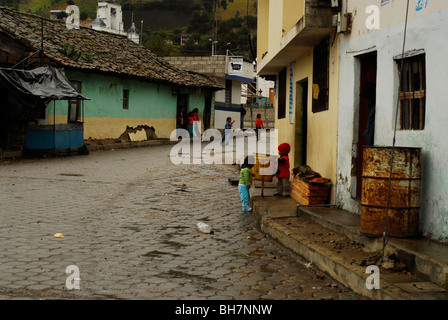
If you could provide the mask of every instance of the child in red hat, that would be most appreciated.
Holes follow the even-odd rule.
[[[278,178],[277,189],[277,193],[274,194],[274,196],[281,196],[288,197],[290,196],[291,184],[289,179],[290,177],[290,170],[289,155],[291,148],[288,143],[281,143],[278,148],[279,154],[280,156],[278,160],[278,168],[276,176]]]

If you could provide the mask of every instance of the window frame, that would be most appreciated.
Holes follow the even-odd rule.
[[[400,130],[404,130],[421,131],[425,129],[426,113],[426,54],[421,54],[396,60],[398,68],[399,80],[399,116]],[[401,64],[403,60],[403,76],[401,73]],[[417,81],[416,75],[418,75],[418,81]]]
[[[313,85],[318,85],[319,89],[318,99],[315,99],[313,93],[312,106],[312,112],[315,113],[324,111],[329,110],[329,80],[330,58],[329,38],[327,38],[313,48]]]
[[[82,122],[81,117],[81,100],[77,99],[69,99],[68,102],[68,109],[67,122],[70,123],[77,123]],[[82,83],[81,81],[74,80],[70,80],[70,82],[75,89],[80,93],[81,93]],[[72,111],[73,107],[76,109],[74,115]],[[74,120],[72,116],[74,116]]]
[[[122,108],[125,110],[129,110],[129,103],[130,93],[128,89],[123,89],[123,94],[122,103],[123,101]]]

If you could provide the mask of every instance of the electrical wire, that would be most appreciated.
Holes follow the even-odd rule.
[[[393,140],[391,152],[390,166],[389,170],[388,188],[386,208],[386,215],[384,219],[383,226],[383,231],[382,235],[383,243],[382,247],[379,251],[372,255],[363,259],[368,259],[377,256],[381,253],[381,261],[384,261],[385,249],[390,239],[390,235],[391,221],[389,215],[390,205],[390,201],[392,178],[396,145],[396,138],[398,119],[398,114],[400,103],[400,98],[398,94],[395,114],[395,118]],[[399,86],[401,89],[403,71],[404,69],[404,58],[406,42],[409,10],[409,5],[411,1],[407,0],[406,15],[405,20],[403,40],[399,78]]]
[[[389,216],[390,199],[392,178],[394,161],[395,153],[396,142],[396,138],[398,119],[398,114],[400,103],[400,98],[398,93],[395,115],[395,119],[393,141],[391,155],[390,168],[388,186],[387,202],[386,209],[386,216],[384,220],[383,231],[383,245],[381,257],[381,261],[383,261],[385,248],[390,238],[390,232],[391,222]],[[402,78],[404,67],[404,58],[406,42],[409,8],[409,0],[407,0],[406,16],[405,23],[403,41],[401,60],[400,72],[399,77],[399,88],[401,88],[402,82]]]

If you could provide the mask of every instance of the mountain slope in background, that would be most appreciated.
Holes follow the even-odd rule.
[[[201,0],[122,0],[117,2],[122,5],[123,11],[125,13],[134,11],[135,15],[143,11],[165,12],[164,18],[152,23],[153,29],[169,29],[170,21],[166,20],[167,17],[175,20],[179,13],[182,15],[181,24],[186,27],[185,20],[187,25],[193,11],[201,7]],[[49,17],[50,10],[64,10],[69,3],[77,4],[84,18],[95,19],[98,1],[96,0],[0,0],[0,6],[5,6],[46,17]],[[218,8],[217,15],[217,20],[227,20],[237,16],[244,17],[247,15],[256,16],[256,4],[257,0],[235,0],[228,4],[227,9]],[[124,27],[128,27],[126,21]],[[180,23],[174,23],[176,26]],[[151,23],[148,19],[147,23]],[[140,22],[140,19],[135,20]]]
[[[228,4],[226,9],[218,8],[216,14],[218,32],[214,29],[212,23],[206,31],[196,28],[191,28],[191,24],[199,25],[203,22],[194,21],[194,12],[203,8],[203,0],[117,0],[122,6],[123,14],[124,30],[128,30],[134,21],[139,33],[143,32],[143,44],[157,55],[206,55],[211,53],[210,37],[219,40],[215,49],[217,54],[225,54],[227,49],[236,54],[241,54],[248,58],[253,58],[253,50],[256,46],[256,10],[257,0],[234,0]],[[45,17],[49,17],[50,10],[65,10],[69,4],[75,4],[80,8],[81,20],[93,21],[96,17],[98,0],[0,0],[0,6],[6,6]],[[190,43],[185,47],[179,48],[181,34],[190,33]],[[250,25],[247,16],[251,19]]]

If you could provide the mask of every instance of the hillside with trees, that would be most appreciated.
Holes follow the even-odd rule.
[[[257,22],[256,20],[257,0],[117,0],[122,6],[125,29],[130,28],[133,20],[139,32],[143,30],[143,45],[159,56],[200,56],[212,54],[212,45],[215,54],[224,54],[228,51],[235,55],[242,55],[249,59],[255,59]],[[5,6],[46,17],[49,17],[50,10],[64,10],[68,4],[75,4],[80,8],[81,20],[95,20],[98,0],[0,0],[0,6]]]

